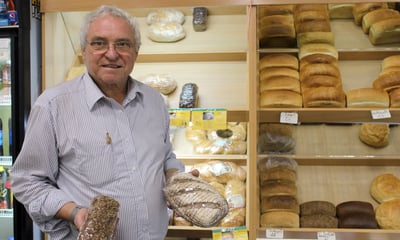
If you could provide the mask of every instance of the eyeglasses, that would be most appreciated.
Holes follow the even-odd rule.
[[[93,51],[97,54],[102,54],[109,50],[110,46],[110,44],[108,41],[100,40],[95,40],[88,43],[88,44]],[[113,45],[115,51],[122,54],[125,53],[129,53],[132,51],[133,47],[133,43],[129,41],[124,41],[126,40],[122,41],[118,41],[111,44]]]

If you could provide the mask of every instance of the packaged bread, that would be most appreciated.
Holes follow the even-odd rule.
[[[190,141],[191,143],[196,144],[204,141],[207,140],[207,131],[202,129],[194,129],[190,126],[189,126],[185,128],[185,136],[186,140]]]
[[[375,23],[380,21],[389,19],[394,18],[400,18],[400,12],[396,10],[387,8],[380,8],[382,9],[377,9],[367,13],[362,19],[362,28],[364,32],[364,33],[368,34],[369,32],[370,27]]]
[[[182,88],[179,100],[179,107],[182,108],[193,108],[197,107],[198,95],[198,88],[197,84],[193,83],[185,83],[182,87]]]
[[[351,108],[354,107],[359,107],[364,108],[362,107],[373,108],[385,108],[389,107],[389,96],[387,92],[383,90],[375,88],[355,88],[357,89],[352,89],[346,92],[347,107]]]
[[[229,228],[232,227],[236,227],[245,225],[246,213],[246,208],[242,207],[244,208],[231,208],[228,213],[220,222],[219,226],[221,227],[225,227]]]
[[[300,108],[304,105],[303,104],[302,96],[297,92],[292,91],[288,90],[270,90],[268,91],[263,91],[260,95],[260,107],[265,108]]]
[[[236,179],[244,182],[246,179],[246,172],[243,168],[232,162],[215,160],[205,162],[192,165],[192,169],[198,169],[200,173],[199,177],[207,181],[207,182],[216,181],[220,183],[225,184],[230,180]]]
[[[169,74],[148,74],[138,79],[141,81],[147,85],[148,85],[154,88],[161,93],[165,95],[169,95],[170,94],[176,89],[177,85],[177,83],[173,76]]]
[[[283,167],[294,171],[297,172],[297,168],[298,166],[297,162],[293,158],[282,156],[269,156],[258,161],[258,167],[260,171],[265,171],[276,168],[277,167]]]
[[[208,15],[208,9],[204,7],[194,7],[193,10],[193,18],[192,22],[194,31],[198,32],[202,32],[206,30],[207,29]]]
[[[114,239],[118,223],[118,219],[119,205],[118,201],[109,196],[99,195],[93,199],[89,208],[87,217],[79,232],[78,239],[79,240],[104,239]]]
[[[175,212],[174,211],[173,220],[173,225],[178,226],[193,226],[193,224],[184,218],[180,216]]]
[[[380,228],[384,229],[388,229],[399,230],[400,228],[400,198],[395,199],[384,202],[377,207],[375,215],[377,221]]]
[[[369,38],[372,44],[376,45],[394,43],[399,43],[400,41],[400,17],[397,17],[379,21],[371,25],[371,26],[369,30]]]
[[[380,148],[387,146],[389,143],[390,128],[389,128],[388,124],[384,123],[362,123],[360,126],[359,133],[359,137],[360,141],[371,147]]]
[[[170,9],[172,8],[168,9],[157,9],[148,13],[146,19],[146,23],[149,25],[156,23],[160,23],[175,22],[181,25],[182,24],[184,23],[185,19],[184,13],[182,11],[175,9]]]
[[[296,144],[295,140],[293,136],[293,125],[277,123],[262,123],[259,127],[259,135],[257,144],[259,153],[294,153]]]
[[[158,22],[151,24],[148,28],[148,36],[150,40],[157,42],[176,42],[183,39],[186,35],[186,31],[184,29],[182,25],[176,22]]]
[[[224,195],[228,203],[230,209],[235,208],[244,208],[246,205],[246,187],[245,182],[240,180],[241,179],[232,179],[226,182],[225,190],[225,194]]]
[[[372,181],[370,185],[370,193],[373,198],[379,203],[381,203],[400,198],[400,180],[398,177],[391,173],[385,173],[375,177]]]
[[[353,15],[354,21],[356,25],[361,26],[364,15],[368,13],[377,9],[383,8],[387,8],[387,3],[381,2],[369,2],[365,3],[355,3],[353,7]]]

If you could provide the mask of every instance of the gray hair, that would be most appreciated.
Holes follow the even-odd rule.
[[[112,16],[119,17],[126,20],[129,24],[133,30],[135,39],[134,40],[134,44],[136,52],[138,52],[141,45],[141,38],[140,29],[138,24],[135,18],[127,12],[115,6],[103,5],[95,10],[89,13],[85,18],[84,23],[81,29],[80,34],[80,43],[82,51],[85,47],[86,43],[86,38],[87,32],[91,23],[98,17],[106,15]]]

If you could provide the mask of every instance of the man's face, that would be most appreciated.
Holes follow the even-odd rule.
[[[128,23],[122,18],[111,16],[100,16],[93,21],[90,25],[87,33],[85,46],[83,51],[83,55],[88,71],[91,76],[97,83],[100,87],[115,86],[124,86],[129,75],[132,72],[137,55],[134,45],[134,33]]]

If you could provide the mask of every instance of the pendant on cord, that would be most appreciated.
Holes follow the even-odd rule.
[[[107,144],[111,144],[112,140],[108,132],[106,132],[106,142]]]

